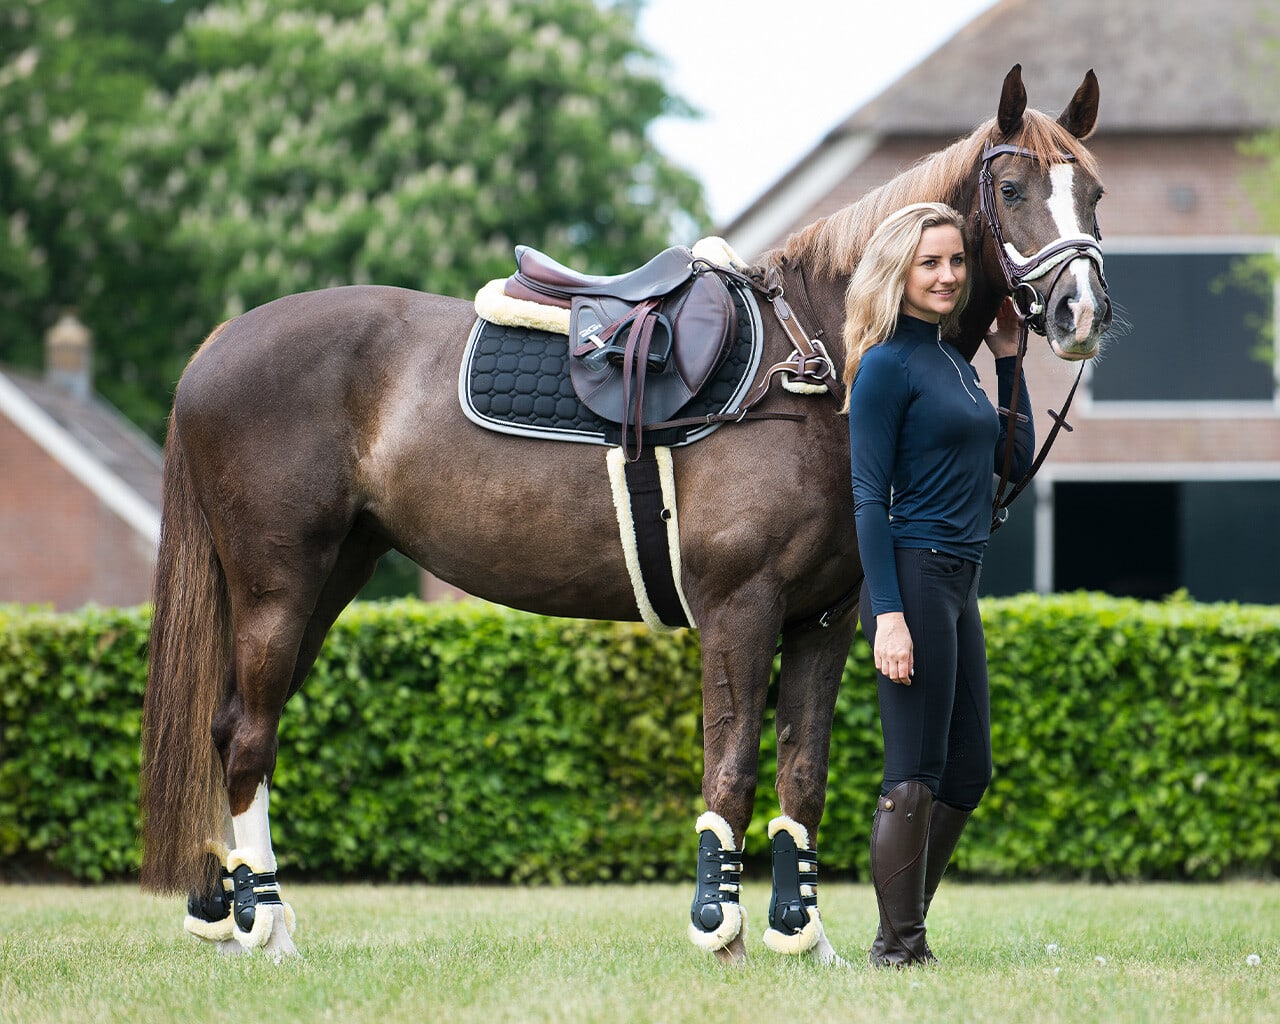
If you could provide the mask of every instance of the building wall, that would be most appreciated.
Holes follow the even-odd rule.
[[[1280,584],[1263,564],[1275,561],[1264,512],[1280,500],[1280,402],[1093,402],[1090,379],[1107,373],[1107,350],[1087,371],[1068,418],[1074,431],[1061,433],[1035,485],[1017,502],[1009,525],[990,549],[984,571],[984,592],[999,593],[1080,585],[1153,598],[1181,586],[1200,599],[1280,600]],[[1243,183],[1252,165],[1239,151],[1240,137],[1227,133],[1105,134],[1088,141],[1107,191],[1099,215],[1105,253],[1166,254],[1263,250],[1277,241],[1265,235]],[[882,139],[833,190],[809,204],[782,237],[836,211],[953,141],[933,135]],[[1039,439],[1053,426],[1047,410],[1060,410],[1079,366],[1058,360],[1041,338],[1031,336],[1026,375]],[[1109,345],[1158,344],[1203,346],[1205,360],[1213,359],[1213,337],[1192,337],[1189,332],[1153,339],[1150,323],[1116,331]],[[974,359],[982,380],[989,385],[996,377],[985,348]],[[1154,386],[1168,368],[1155,353],[1146,352]],[[1120,317],[1134,323],[1124,295],[1112,290]],[[1094,556],[1082,585],[1068,570]],[[1145,560],[1160,571],[1145,578],[1139,570]]]
[[[149,600],[154,553],[150,545],[23,432],[0,417],[0,463],[6,479],[0,490],[0,528],[5,536],[0,548],[0,602],[51,604],[59,611],[74,610],[91,601],[101,605],[133,606]]]
[[[1209,236],[1258,235],[1258,218],[1241,181],[1252,163],[1240,154],[1238,136],[1218,133],[1190,133],[1174,135],[1108,135],[1102,132],[1086,142],[1098,162],[1106,192],[1099,215],[1104,239],[1114,236]],[[932,136],[904,136],[885,139],[832,191],[812,202],[777,240],[844,207],[955,140]]]

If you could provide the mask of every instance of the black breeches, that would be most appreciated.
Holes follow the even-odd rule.
[[[976,808],[991,779],[990,705],[984,634],[978,607],[978,564],[927,549],[897,549],[898,583],[914,651],[914,676],[911,686],[896,684],[878,672],[878,695],[885,754],[882,795],[904,781],[921,781],[942,801],[961,810]],[[865,582],[860,603],[863,631],[874,647],[876,625]]]

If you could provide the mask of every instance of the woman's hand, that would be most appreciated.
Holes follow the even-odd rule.
[[[913,641],[902,612],[888,612],[876,616],[876,633],[873,651],[876,669],[895,683],[910,686],[914,668]]]
[[[1006,297],[999,309],[996,318],[983,339],[995,358],[1000,358],[1017,355],[1019,344],[1019,322],[1011,297]]]

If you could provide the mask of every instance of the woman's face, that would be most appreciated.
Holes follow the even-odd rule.
[[[907,275],[901,307],[902,313],[932,323],[938,323],[943,316],[952,312],[961,296],[967,273],[963,241],[960,231],[950,224],[924,228]]]

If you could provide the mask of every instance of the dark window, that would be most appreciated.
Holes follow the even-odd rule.
[[[1094,401],[1147,401],[1272,400],[1274,394],[1273,369],[1264,339],[1273,314],[1269,296],[1234,282],[1233,272],[1244,256],[1226,253],[1132,254],[1107,254],[1105,269],[1118,320],[1129,326],[1104,351],[1092,374],[1091,391]]]
[[[1280,481],[1195,481],[1182,484],[1180,538],[1183,584],[1195,599],[1205,601],[1235,601],[1272,604],[1280,603],[1280,516]]]
[[[1280,519],[1280,480],[1234,481],[1130,482],[1109,483],[1059,482],[1054,486],[1054,590],[1063,591],[1082,589],[1156,600],[1178,589],[1185,589],[1193,600],[1280,604],[1280,533],[1274,526]]]
[[[1179,540],[1179,484],[1168,482],[1142,483],[1062,483],[1055,485],[1054,514],[1054,590],[1096,590],[1116,595],[1158,600],[1180,587]]]

